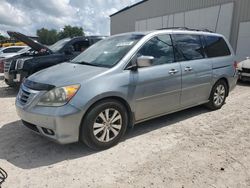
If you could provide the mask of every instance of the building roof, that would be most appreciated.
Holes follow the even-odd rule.
[[[138,5],[143,3],[149,0],[143,0],[139,2],[130,6],[128,6],[122,9],[117,12],[116,12],[109,16],[111,17],[122,12],[127,10]]]

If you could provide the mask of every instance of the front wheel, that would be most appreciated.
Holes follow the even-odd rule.
[[[219,80],[214,86],[211,93],[209,100],[209,101],[206,106],[210,109],[212,110],[216,110],[221,108],[224,104],[227,96],[228,90],[228,88],[226,82],[223,80]]]
[[[109,148],[117,144],[125,133],[128,123],[128,114],[126,109],[123,104],[118,101],[114,100],[106,100],[99,102],[90,109],[84,118],[81,129],[80,135],[80,139],[90,148],[100,150]]]
[[[14,87],[12,88],[17,87],[17,83],[16,85],[15,82],[10,82],[9,80],[5,79],[4,80],[6,85],[10,86],[8,87]]]

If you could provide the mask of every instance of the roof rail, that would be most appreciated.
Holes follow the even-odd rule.
[[[197,31],[203,31],[207,32],[214,33],[214,32],[208,29],[196,29],[185,27],[169,27],[165,28],[158,29],[158,30],[162,30],[171,29],[182,30]]]

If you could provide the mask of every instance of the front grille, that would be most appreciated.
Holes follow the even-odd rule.
[[[11,66],[11,62],[13,61],[5,61],[4,64],[4,72],[9,72]]]
[[[246,68],[242,68],[242,72],[246,73],[250,73],[250,69]]]
[[[18,97],[19,100],[23,105],[27,103],[29,99],[31,93],[25,90],[21,87],[19,92]]]
[[[36,125],[32,124],[22,120],[23,124],[28,128],[34,131],[39,133],[39,131]]]

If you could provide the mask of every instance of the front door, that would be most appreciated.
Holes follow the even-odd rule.
[[[172,43],[170,35],[160,35],[149,40],[139,51],[136,55],[136,57],[145,56],[152,56],[154,59],[150,67],[142,68],[138,68],[138,71],[133,73],[136,86],[135,93],[135,105],[136,113],[135,111],[136,121],[164,114],[175,109],[179,108],[180,103],[181,85],[181,68],[179,63],[174,62],[174,58],[173,49]]]

